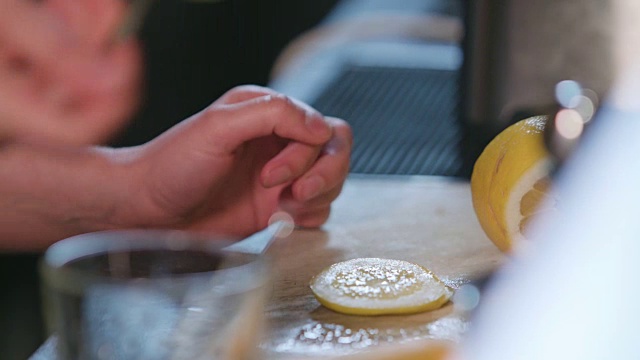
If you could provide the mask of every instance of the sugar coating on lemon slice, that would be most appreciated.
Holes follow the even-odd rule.
[[[376,258],[358,258],[334,264],[324,270],[312,279],[310,287],[319,302],[326,307],[335,311],[348,314],[363,315],[407,314],[437,309],[447,302],[453,293],[452,289],[448,287],[429,270],[421,266],[406,261]]]

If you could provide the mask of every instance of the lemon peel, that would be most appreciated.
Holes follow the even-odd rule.
[[[526,237],[526,228],[531,219],[539,213],[553,209],[553,197],[550,191],[550,183],[549,174],[551,166],[551,158],[544,145],[544,130],[548,117],[544,116],[537,116],[522,120],[510,126],[497,135],[486,147],[475,163],[471,178],[471,189],[473,206],[480,225],[490,240],[501,250],[507,252],[511,251],[514,245],[522,242]],[[541,204],[547,205],[542,209]]]

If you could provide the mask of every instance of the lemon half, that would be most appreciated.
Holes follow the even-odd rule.
[[[421,266],[406,261],[376,258],[358,258],[334,264],[324,270],[312,279],[310,286],[314,294],[320,303],[330,309],[344,314],[363,315],[408,314],[432,310],[439,308],[448,301],[454,291],[447,286],[429,270]]]
[[[543,212],[555,210],[555,197],[551,192],[549,174],[552,165],[551,158],[544,145],[544,130],[548,117],[539,116],[522,120],[505,129],[489,143],[475,163],[471,179],[471,190],[474,209],[480,224],[487,235],[501,251],[510,251],[514,245],[526,238],[526,227],[534,217]]]

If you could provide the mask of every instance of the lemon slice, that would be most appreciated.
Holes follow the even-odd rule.
[[[480,224],[489,238],[500,249],[506,252],[511,250],[514,244],[521,243],[526,237],[527,224],[539,214],[546,211],[555,211],[555,197],[550,190],[549,172],[551,167],[551,158],[544,145],[544,128],[548,117],[539,116],[522,120],[509,127],[496,136],[486,147],[475,163],[471,179],[471,190],[474,209]]]
[[[363,315],[404,314],[422,312],[439,308],[449,300],[454,291],[448,287],[429,270],[421,266],[406,261],[375,258],[358,258],[334,264],[324,270],[312,279],[310,286],[314,294],[320,303],[329,309],[346,314]]]

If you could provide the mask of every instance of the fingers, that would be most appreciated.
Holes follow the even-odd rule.
[[[70,41],[70,32],[66,31],[61,21],[50,14],[46,9],[36,2],[16,0],[5,0],[0,2],[0,49],[4,52],[24,53],[25,57],[32,58],[37,62],[41,59],[59,59],[60,53],[57,51]]]
[[[2,0],[0,4],[0,100],[3,122],[0,131],[4,137],[29,136],[38,136],[60,141],[75,143],[85,143],[103,140],[114,132],[132,114],[138,103],[142,62],[139,46],[132,41],[115,45],[108,42],[110,34],[124,13],[124,3],[119,0],[88,0],[80,2],[69,0],[47,0],[39,2],[16,0]]]
[[[238,86],[228,91],[215,101],[213,105],[227,105],[234,104],[242,102],[256,98],[271,95],[276,96],[281,94],[271,89],[255,85],[241,85],[243,86]]]
[[[72,85],[71,91],[75,96],[72,103],[68,104],[67,111],[73,111],[74,115],[73,119],[78,119],[78,125],[84,124],[85,132],[89,137],[83,141],[92,143],[104,141],[121,127],[122,123],[128,120],[139,104],[142,68],[142,60],[138,45],[132,42],[120,47],[107,56],[101,68],[91,67],[87,69],[87,76]],[[91,79],[93,83],[86,83]]]
[[[310,169],[301,177],[294,182],[292,186],[292,193],[295,200],[302,201],[308,201],[325,193],[341,185],[349,172],[350,154],[353,140],[351,130],[347,123],[342,120],[334,118],[327,118],[327,121],[331,124],[334,134],[330,141],[324,146],[322,154]]]
[[[272,89],[255,85],[241,85],[243,86],[238,86],[228,91],[213,104],[216,105],[227,105],[234,104],[261,97],[270,95],[276,97],[284,95]],[[296,106],[310,113],[317,113],[317,111],[307,104],[294,98],[287,99],[292,102]]]
[[[110,45],[113,40],[116,33],[116,29],[120,24],[123,18],[126,7],[126,2],[119,0],[84,0],[80,2],[76,0],[46,0],[45,5],[58,15],[70,29],[78,41],[97,47]]]
[[[62,20],[63,26],[67,32],[71,34],[71,43],[65,45],[69,48],[57,49],[69,53],[61,63],[56,55],[54,64],[43,64],[43,68],[48,66],[52,83],[63,84],[71,88],[66,91],[73,94],[78,89],[83,92],[109,87],[122,81],[122,73],[138,66],[140,56],[135,41],[115,42],[115,36],[125,14],[126,4],[120,0],[86,0],[79,2],[72,0],[46,0],[44,4],[54,16]],[[128,53],[129,61],[122,61],[127,55]]]
[[[271,187],[290,182],[304,174],[311,167],[318,157],[322,149],[322,146],[316,146],[295,142],[289,144],[264,166],[261,172],[261,181],[264,187]]]
[[[55,68],[62,63],[73,63],[75,54],[79,52],[90,53],[99,49],[97,45],[108,46],[111,34],[124,14],[124,3],[117,0],[88,0],[80,2],[69,0],[48,0],[43,2],[14,0],[2,0],[0,4],[0,50],[16,53],[43,68]],[[65,61],[60,61],[63,55]]]
[[[293,199],[290,189],[282,195],[280,203],[280,210],[284,211],[292,216],[296,225],[298,226],[311,228],[321,226],[329,217],[332,202],[338,197],[342,189],[342,184],[308,201],[303,202]]]
[[[320,155],[292,184],[289,192],[283,194],[281,201],[281,207],[292,215],[299,226],[312,227],[318,226],[325,222],[329,215],[330,205],[339,195],[349,171],[350,156],[353,139],[351,130],[347,123],[342,120],[334,118],[327,118],[327,122],[331,124],[333,131],[333,136],[330,141],[325,144]],[[302,163],[300,159],[291,156],[287,159],[278,159],[279,165],[288,164]]]
[[[95,143],[104,140],[120,127],[130,116],[138,106],[142,62],[138,45],[132,43],[118,48],[97,63],[82,64],[76,68],[76,73],[81,74],[76,81],[64,84],[63,80],[41,78],[32,74],[21,76],[7,72],[5,67],[0,64],[0,109],[3,121],[0,132],[9,137],[36,136],[69,143],[78,144]]]
[[[327,191],[340,185],[349,172],[350,154],[353,140],[351,130],[347,123],[340,119],[328,117],[325,121],[331,126],[333,133],[332,137],[327,143],[320,146],[315,146],[293,142],[289,144],[276,156],[265,165],[261,173],[262,182],[264,186],[271,187],[291,182],[296,180],[292,187],[292,196],[299,201],[307,201]]]
[[[210,139],[215,140],[216,147],[225,154],[230,154],[234,152],[245,142],[265,136],[275,135],[281,138],[311,145],[318,145],[326,143],[331,138],[332,130],[321,114],[309,107],[303,106],[285,96],[277,94],[262,96],[238,103],[226,105],[214,105],[203,111],[204,121],[199,120],[203,131],[209,134]],[[208,142],[208,146],[211,147],[212,142]]]

